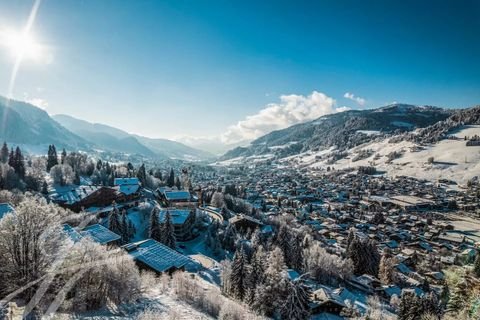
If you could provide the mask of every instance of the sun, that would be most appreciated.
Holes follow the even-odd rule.
[[[15,59],[19,59],[23,60],[27,59],[36,60],[40,58],[41,54],[41,46],[37,43],[32,35],[24,32],[17,32],[10,30],[0,33],[0,44],[8,49]]]

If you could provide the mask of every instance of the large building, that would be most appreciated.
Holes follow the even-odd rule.
[[[188,257],[152,239],[148,239],[138,242],[128,244],[123,247],[133,258],[142,269],[152,270],[158,273],[171,273],[177,270],[183,270],[192,271],[198,268],[198,264]]]
[[[195,211],[191,209],[184,209],[169,208],[165,209],[161,209],[159,213],[159,219],[162,224],[168,211],[169,215],[170,214],[174,227],[175,236],[178,241],[185,241],[190,239],[194,236],[193,232],[193,228],[195,223]]]

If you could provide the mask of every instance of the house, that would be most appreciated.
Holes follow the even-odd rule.
[[[99,224],[96,224],[83,228],[83,230],[79,231],[68,224],[64,224],[63,229],[64,233],[74,242],[77,242],[84,238],[89,238],[95,242],[103,245],[114,244],[121,239],[121,236],[113,232],[107,228]]]
[[[185,270],[189,271],[198,269],[199,265],[187,256],[183,255],[172,249],[152,239],[149,239],[128,244],[123,247],[133,258],[140,267],[144,269],[152,270],[158,273],[172,273],[177,270]]]
[[[314,314],[325,313],[329,313],[339,315],[346,306],[344,302],[341,297],[337,294],[333,292],[330,288],[325,287],[321,287],[321,288],[313,292],[312,294],[311,313]]]
[[[157,195],[160,200],[164,202],[166,206],[171,207],[189,207],[194,208],[198,205],[196,197],[192,196],[190,192],[185,190],[169,190],[165,188],[159,188],[157,191]]]
[[[8,203],[0,203],[0,219],[2,219],[6,214],[11,213],[15,211],[13,207]]]
[[[140,182],[138,178],[115,178],[114,181],[114,185],[121,194],[124,195],[126,201],[133,200],[139,197],[140,197],[140,191],[141,187]]]
[[[101,207],[110,205],[115,201],[117,202],[122,200],[121,193],[115,188],[100,186],[68,186],[58,188],[52,193],[49,196],[52,201],[60,205],[73,211],[78,212],[85,208],[94,207]]]
[[[116,242],[121,239],[121,236],[113,232],[107,228],[99,224],[95,224],[90,226],[85,227],[80,233],[83,237],[89,237],[94,241],[103,245],[112,244]]]
[[[190,239],[194,236],[193,232],[193,228],[195,223],[195,211],[190,209],[183,209],[170,208],[166,209],[162,209],[159,213],[159,221],[163,224],[167,212],[169,213],[174,227],[174,231],[177,241],[185,241]]]
[[[259,220],[249,216],[243,214],[239,214],[229,219],[229,223],[233,225],[234,225],[237,230],[243,230],[245,231],[249,229],[254,230],[258,227],[262,227],[263,223]]]

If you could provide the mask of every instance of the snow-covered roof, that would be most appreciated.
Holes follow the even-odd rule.
[[[161,210],[159,213],[159,222],[163,222],[165,218],[167,212],[169,212],[173,223],[175,225],[180,225],[184,224],[186,220],[187,220],[191,213],[191,211],[189,210],[175,209],[170,209],[166,210]]]
[[[183,267],[187,267],[187,265],[197,265],[194,261],[189,258],[166,246],[152,239],[148,239],[136,243],[126,244],[124,247],[133,258],[134,260],[139,261],[158,272],[164,272],[173,268],[178,269]]]
[[[4,215],[6,215],[8,213],[13,212],[15,211],[13,207],[8,203],[0,203],[0,219],[2,219]]]
[[[120,239],[122,237],[121,236],[111,231],[107,228],[99,224],[97,224],[86,227],[80,232],[82,236],[86,237],[90,237],[92,240],[101,244],[106,244]]]
[[[115,178],[114,180],[114,184],[115,186],[128,185],[139,185],[140,183],[138,178],[134,177],[132,178]]]
[[[87,197],[102,187],[96,186],[78,186],[72,185],[74,186],[66,186],[62,187],[56,186],[54,192],[50,194],[50,198],[55,201],[64,203],[69,204],[73,204]]]
[[[189,191],[164,191],[165,198],[169,201],[190,200],[191,196]]]
[[[80,233],[71,226],[68,224],[64,224],[63,226],[63,230],[66,235],[74,242],[76,242],[80,241],[83,237]]]

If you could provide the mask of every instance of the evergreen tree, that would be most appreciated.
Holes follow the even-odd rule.
[[[64,147],[61,154],[61,163],[62,165],[65,164],[65,160],[67,156],[67,153]]]
[[[304,259],[303,255],[303,251],[301,245],[301,240],[299,235],[295,235],[290,238],[290,251],[289,255],[291,260],[290,261],[290,267],[298,271],[299,271],[303,270],[304,264],[303,258]]]
[[[175,185],[178,190],[181,190],[182,189],[182,185],[180,180],[179,177],[176,177],[175,180]]]
[[[171,218],[171,214],[168,210],[165,214],[164,220],[161,226],[161,237],[162,241],[161,242],[165,245],[173,249],[177,248],[176,247],[176,238],[175,236],[173,223]]]
[[[168,177],[167,181],[167,185],[172,188],[175,184],[175,177],[173,167],[170,171],[169,177]]]
[[[129,218],[128,220],[128,235],[129,241],[134,237],[136,233],[136,229],[133,223]]]
[[[480,255],[477,251],[476,257],[474,263],[474,270],[473,268],[474,274],[478,277],[480,277]]]
[[[119,235],[122,235],[122,227],[119,215],[118,209],[115,207],[113,211],[110,214],[108,220],[108,226],[111,231]]]
[[[4,164],[8,162],[9,154],[9,150],[6,142],[5,141],[0,151],[0,159],[1,163],[5,163]]]
[[[158,208],[155,207],[151,212],[150,216],[149,233],[149,237],[159,242],[161,242],[161,233],[159,219],[159,215]]]
[[[279,248],[282,250],[286,264],[290,267],[291,265],[292,259],[291,254],[292,250],[291,245],[291,237],[290,233],[286,224],[282,224],[279,229],[276,239],[276,242]]]
[[[77,171],[75,171],[74,176],[73,184],[78,185],[82,184],[81,183],[80,175],[79,175]]]
[[[16,162],[15,153],[13,149],[13,147],[10,151],[8,161],[9,166],[13,168],[14,170],[16,166]]]
[[[143,163],[139,168],[137,172],[137,177],[142,185],[143,186],[147,185],[146,184],[146,171],[145,166]]]
[[[422,314],[422,310],[421,301],[414,292],[410,291],[404,291],[401,296],[400,304],[398,312],[398,320],[415,320],[419,319]]]
[[[375,242],[368,240],[361,240],[355,236],[347,250],[347,257],[351,259],[353,263],[354,267],[354,273],[358,275],[367,274],[377,276],[379,270],[380,256],[376,247]]]
[[[303,277],[300,277],[299,279],[289,282],[287,289],[287,296],[285,302],[282,307],[281,312],[282,319],[297,320],[302,320],[309,319],[310,313],[310,305],[309,307],[311,293],[309,288],[304,281]]]
[[[42,184],[41,194],[42,193],[44,195],[48,195],[48,185],[45,179]]]
[[[54,166],[58,164],[58,159],[56,149],[54,145],[49,145],[49,148],[47,156],[47,172],[50,172],[50,169]]]
[[[25,168],[24,158],[18,145],[15,151],[15,168],[14,166],[15,171],[19,177],[19,178],[24,179],[26,171]]]
[[[130,239],[129,230],[129,226],[128,222],[131,221],[128,219],[126,210],[122,210],[121,217],[121,232],[120,234],[122,238],[121,239],[122,244],[124,244],[128,243]]]
[[[249,271],[248,264],[248,258],[242,245],[239,250],[236,251],[232,264],[231,269],[230,282],[232,295],[237,299],[242,301],[244,298],[248,288],[246,282]]]

